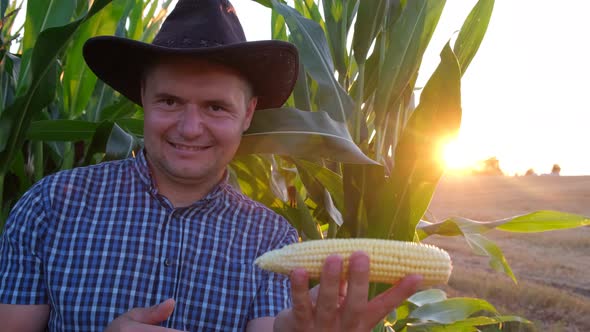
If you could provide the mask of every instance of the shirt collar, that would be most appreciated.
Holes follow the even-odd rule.
[[[135,158],[135,167],[142,182],[149,188],[148,191],[156,196],[158,193],[157,188],[154,180],[151,174],[147,161],[145,149],[142,149]],[[201,199],[195,202],[191,205],[183,208],[189,208],[202,205],[202,204],[218,198],[224,193],[227,186],[229,186],[229,179],[230,175],[228,169],[226,169],[223,176],[222,180],[206,195]]]

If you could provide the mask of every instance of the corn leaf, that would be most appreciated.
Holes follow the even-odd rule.
[[[521,317],[515,316],[494,316],[490,317],[486,316],[479,316],[475,317],[471,317],[448,324],[432,323],[415,323],[407,330],[410,332],[457,332],[502,331],[507,329],[489,329],[490,325],[496,325],[503,326],[503,323],[514,322],[527,325],[531,325],[531,322]],[[531,328],[524,328],[523,330],[527,331]],[[481,326],[486,328],[482,330]],[[508,330],[512,330],[512,327]],[[521,331],[521,329],[516,330]]]
[[[56,56],[64,48],[81,24],[86,20],[90,18],[112,1],[110,0],[96,0],[88,13],[82,18],[63,26],[46,29],[41,32],[32,52],[31,65],[32,79],[31,84],[26,93],[16,99],[14,104],[10,105],[0,116],[0,123],[4,129],[0,133],[0,174],[5,174],[14,156],[15,151],[21,148],[33,117],[37,114],[52,101],[55,95],[57,80]]]
[[[142,119],[128,118],[120,118],[115,120],[115,123],[121,127],[123,129],[134,136],[141,137],[143,136],[143,124],[144,124]]]
[[[326,188],[331,195],[337,208],[342,211],[344,204],[344,195],[342,185],[342,177],[328,168],[319,164],[301,159],[296,159],[294,161],[300,173],[304,172],[311,176],[325,188]]]
[[[517,284],[517,280],[500,248],[492,241],[484,237],[483,235],[475,233],[464,233],[464,236],[468,244],[472,249],[475,254],[489,257],[489,265],[496,271],[503,272],[507,275]]]
[[[294,9],[286,5],[273,0],[272,3],[275,10],[284,17],[291,33],[291,38],[294,44],[298,47],[301,61],[310,75],[319,84],[319,109],[327,112],[336,121],[344,122],[351,114],[353,107],[353,103],[350,97],[334,77],[334,67],[324,31],[318,23],[304,17]]]
[[[72,39],[72,44],[67,50],[62,82],[64,91],[64,107],[71,116],[78,116],[84,112],[89,101],[97,81],[97,78],[87,66],[82,55],[82,49],[84,44],[88,38],[99,35],[110,35],[114,34],[118,23],[121,19],[125,4],[124,2],[113,2],[107,6],[96,15],[82,24]],[[93,114],[89,114],[89,120],[97,119]]]
[[[459,217],[454,217],[438,223],[430,223],[423,220],[417,228],[418,238],[423,239],[434,234],[446,236],[453,236],[462,235],[474,252],[479,255],[488,256],[490,265],[494,270],[506,273],[516,283],[516,278],[513,273],[502,252],[497,245],[482,235],[486,232],[494,228],[505,231],[520,232],[538,232],[578,227],[590,225],[590,218],[579,215],[554,211],[537,211],[530,214],[488,222],[481,222]]]
[[[424,304],[411,312],[410,317],[424,321],[437,322],[435,323],[447,324],[466,319],[478,311],[485,311],[493,313],[496,313],[496,309],[489,302],[480,299],[466,298],[453,298],[437,302]]]
[[[395,152],[395,163],[391,178],[390,188],[393,192],[393,202],[390,206],[394,207],[395,212],[387,234],[395,239],[409,241],[413,239],[416,226],[427,209],[439,179],[443,172],[443,167],[438,159],[439,142],[446,137],[455,135],[460,126],[461,118],[460,68],[448,42],[441,53],[441,62],[427,83],[422,93],[420,103],[411,116],[406,127],[403,132]]]
[[[89,139],[93,136],[98,124],[93,122],[78,120],[69,120],[60,119],[56,120],[41,120],[32,122],[27,134],[27,138],[32,140],[53,141],[76,141]]]
[[[111,131],[108,138],[105,148],[105,156],[104,160],[118,160],[127,158],[132,156],[132,151],[138,147],[138,143],[134,137],[121,128],[118,124],[114,123]]]
[[[425,304],[439,302],[447,299],[446,293],[439,289],[434,288],[415,293],[415,294],[408,298],[407,302],[408,301],[416,305],[417,306],[421,306]]]
[[[313,111],[307,78],[307,74],[305,70],[304,65],[300,62],[299,68],[299,72],[298,77],[292,94],[294,101],[295,108],[306,111]]]
[[[460,235],[466,232],[482,234],[492,229],[496,229],[504,231],[525,233],[540,232],[574,228],[590,225],[590,217],[570,213],[548,210],[542,210],[527,214],[498,220],[485,222],[473,220],[466,218],[454,217],[438,223],[430,223],[422,220],[418,228],[420,240],[434,234],[446,236],[453,236]]]
[[[479,0],[477,4],[474,7],[465,21],[455,42],[453,49],[456,55],[461,68],[462,75],[465,73],[474,56],[477,52],[485,34],[491,17],[495,1],[493,0]]]
[[[422,57],[441,15],[445,2],[440,0],[417,0],[408,1],[399,17],[387,32],[388,38],[388,46],[386,50],[384,63],[380,69],[380,79],[377,87],[376,102],[376,111],[378,115],[379,123],[384,116],[389,104],[395,104],[420,66]]]
[[[24,33],[22,43],[23,53],[21,71],[19,75],[19,81],[17,89],[19,96],[26,92],[31,80],[30,72],[31,66],[31,62],[32,50],[40,38],[43,31],[50,28],[62,26],[70,22],[75,10],[75,1],[43,0],[28,0],[26,11],[26,19],[24,25]]]
[[[282,205],[273,193],[270,187],[270,176],[269,172],[270,166],[264,159],[256,155],[244,155],[242,156],[238,156],[233,159],[230,166],[236,177],[237,175],[239,187],[243,193],[256,200],[270,207],[276,208],[277,204],[282,207]]]
[[[328,38],[330,48],[335,65],[335,69],[339,72],[339,76],[343,76],[347,73],[348,61],[349,61],[347,51],[346,38],[354,12],[353,11],[356,6],[357,2],[352,0],[347,1],[331,0],[324,0],[322,2],[325,19],[325,26]]]
[[[343,218],[340,209],[344,209],[342,205],[336,206],[330,193],[315,176],[299,163],[295,161],[299,175],[309,195],[318,206],[318,208],[322,209],[330,216],[331,220],[339,226],[343,225]],[[308,164],[312,164],[314,163],[306,162]]]
[[[257,153],[270,153],[302,158],[324,158],[340,162],[366,164],[375,164],[375,162],[366,156],[352,140],[344,123],[335,121],[325,112],[308,112],[290,108],[256,110],[250,128],[243,135],[238,154]]]
[[[352,43],[353,52],[357,64],[365,63],[368,51],[377,34],[383,25],[383,20],[386,10],[387,0],[374,0],[370,1],[361,1],[359,5],[354,31]]]

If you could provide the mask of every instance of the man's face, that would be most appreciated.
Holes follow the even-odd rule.
[[[233,157],[239,145],[242,133],[248,128],[256,105],[256,98],[252,98],[247,82],[229,68],[213,63],[181,58],[158,63],[147,72],[142,87],[142,102],[144,109],[144,138],[148,159],[157,182],[184,184],[207,184],[219,182],[227,165]]]

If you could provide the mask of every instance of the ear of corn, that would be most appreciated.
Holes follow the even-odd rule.
[[[446,251],[432,245],[410,242],[390,240],[370,239],[328,239],[324,240],[312,240],[288,245],[280,249],[269,251],[258,258],[254,263],[263,269],[284,274],[288,274],[296,268],[304,268],[312,279],[318,279],[320,275],[325,259],[332,254],[339,254],[343,259],[343,279],[348,274],[348,258],[354,251],[362,251],[368,254],[370,259],[370,271],[369,278],[371,282],[393,283],[405,276],[411,274],[418,274],[423,277],[422,288],[434,285],[447,283],[452,269],[451,259]]]

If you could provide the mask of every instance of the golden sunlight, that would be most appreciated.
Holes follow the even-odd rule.
[[[472,169],[477,163],[477,159],[469,153],[469,149],[457,139],[452,139],[441,145],[441,161],[444,165],[447,170],[455,171]]]

